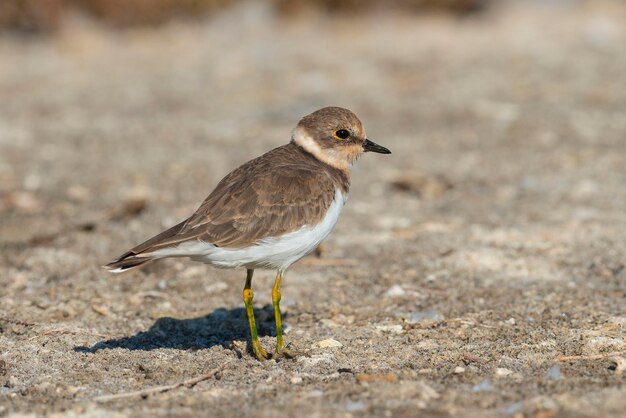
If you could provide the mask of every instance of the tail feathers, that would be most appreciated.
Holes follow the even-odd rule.
[[[120,273],[143,265],[153,260],[152,257],[141,256],[131,252],[128,252],[123,255],[117,259],[107,264],[103,267],[113,273]]]
[[[161,248],[171,246],[179,243],[182,239],[177,239],[177,235],[181,230],[187,221],[187,219],[128,251],[116,259],[102,267],[114,273],[120,273],[143,265],[158,258],[147,254]]]

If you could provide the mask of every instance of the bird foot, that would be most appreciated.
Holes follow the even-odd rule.
[[[264,361],[273,358],[272,354],[268,353],[259,343],[254,344],[254,342],[252,345],[252,349],[255,356],[259,361]]]
[[[276,347],[276,350],[272,353],[267,352],[261,345],[259,341],[256,343],[252,343],[251,346],[254,356],[260,361],[264,361],[272,359],[278,361],[285,359],[293,359],[297,357],[307,355],[303,352],[297,351],[290,348],[291,344],[281,347]]]
[[[290,349],[290,344],[289,344],[285,347],[277,347],[272,357],[272,358],[277,360],[282,359],[293,359],[297,357],[305,355],[303,354],[305,353]]]

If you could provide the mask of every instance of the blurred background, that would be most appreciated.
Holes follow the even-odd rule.
[[[37,388],[45,379],[80,386],[80,397],[149,385],[121,366],[130,358],[150,368],[152,379],[167,383],[179,373],[234,355],[228,344],[247,337],[211,327],[202,318],[218,307],[234,308],[240,306],[241,272],[222,271],[180,260],[169,260],[123,276],[109,276],[98,267],[134,245],[189,216],[220,179],[237,165],[287,142],[299,118],[325,105],[349,107],[361,118],[371,139],[393,150],[392,156],[366,155],[354,166],[350,199],[336,230],[317,254],[296,265],[285,281],[284,303],[298,342],[314,345],[331,336],[345,346],[328,357],[346,370],[394,374],[368,395],[365,383],[333,377],[337,370],[301,363],[284,363],[272,384],[260,365],[253,374],[229,369],[224,378],[240,375],[230,383],[270,409],[277,395],[265,397],[262,387],[273,384],[295,397],[283,398],[291,407],[330,412],[373,411],[431,408],[435,417],[464,410],[467,416],[484,416],[482,408],[512,408],[510,414],[569,411],[576,416],[618,416],[624,405],[617,366],[602,355],[623,349],[626,223],[626,2],[619,0],[273,0],[0,0],[0,320],[13,321],[0,335],[13,383],[7,383],[11,393],[33,386],[12,408],[25,410],[37,396],[56,408],[74,398],[62,389]],[[75,345],[92,346],[102,339],[88,332],[126,336],[153,327],[161,351],[74,353]],[[257,273],[257,306],[268,303],[273,273]],[[562,355],[601,356],[594,361],[563,365],[563,379],[553,360]],[[301,386],[290,384],[289,366],[302,365],[311,374]],[[196,328],[181,322],[159,335],[157,318],[187,318]],[[298,387],[329,391],[298,404]],[[211,409],[226,414],[230,398],[216,394]],[[82,333],[58,336],[53,325],[79,329]],[[170,347],[211,348],[187,353]],[[88,354],[92,369],[78,372]],[[400,390],[406,380],[419,386]],[[167,369],[174,357],[181,367]],[[414,382],[429,384],[436,395]],[[51,355],[38,354],[45,344]]]
[[[235,164],[289,140],[288,133],[301,116],[327,104],[352,108],[365,122],[371,137],[395,149],[393,163],[368,157],[365,166],[381,165],[374,172],[398,190],[421,195],[444,195],[461,181],[476,189],[499,179],[497,196],[542,192],[548,183],[553,191],[536,204],[576,191],[592,193],[596,184],[622,186],[620,153],[626,124],[622,112],[626,94],[619,87],[624,80],[624,5],[618,1],[549,0],[539,1],[439,0],[358,1],[348,0],[279,0],[268,2],[225,0],[42,0],[7,0],[0,2],[0,189],[5,220],[26,210],[27,232],[34,228],[29,214],[66,206],[60,213],[80,217],[120,199],[170,201],[198,201],[207,191],[192,187],[176,187],[188,175],[205,188]],[[588,160],[597,165],[592,177],[573,170],[570,183],[555,174]],[[3,235],[26,231],[20,223],[4,221]],[[160,191],[151,190],[157,177]],[[188,213],[191,208],[184,205],[179,214]]]

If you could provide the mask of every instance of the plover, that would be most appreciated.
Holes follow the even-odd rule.
[[[223,178],[191,217],[126,252],[104,267],[117,274],[155,260],[168,257],[186,257],[222,268],[245,267],[247,272],[243,296],[251,334],[251,348],[259,360],[282,356],[291,356],[284,343],[280,310],[281,284],[285,271],[294,263],[315,250],[334,228],[347,198],[350,184],[349,170],[357,158],[367,151],[390,155],[390,150],[367,139],[361,122],[352,111],[338,107],[325,107],[302,118],[293,131],[290,142],[242,165]],[[258,337],[253,309],[252,277],[255,269],[276,269],[277,273],[272,291],[276,328],[276,348],[274,354],[268,353],[261,345]]]

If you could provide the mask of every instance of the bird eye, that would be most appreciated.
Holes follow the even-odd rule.
[[[343,140],[347,139],[350,135],[349,131],[348,131],[344,129],[340,129],[340,130],[335,131],[334,136],[339,139],[342,140]]]

